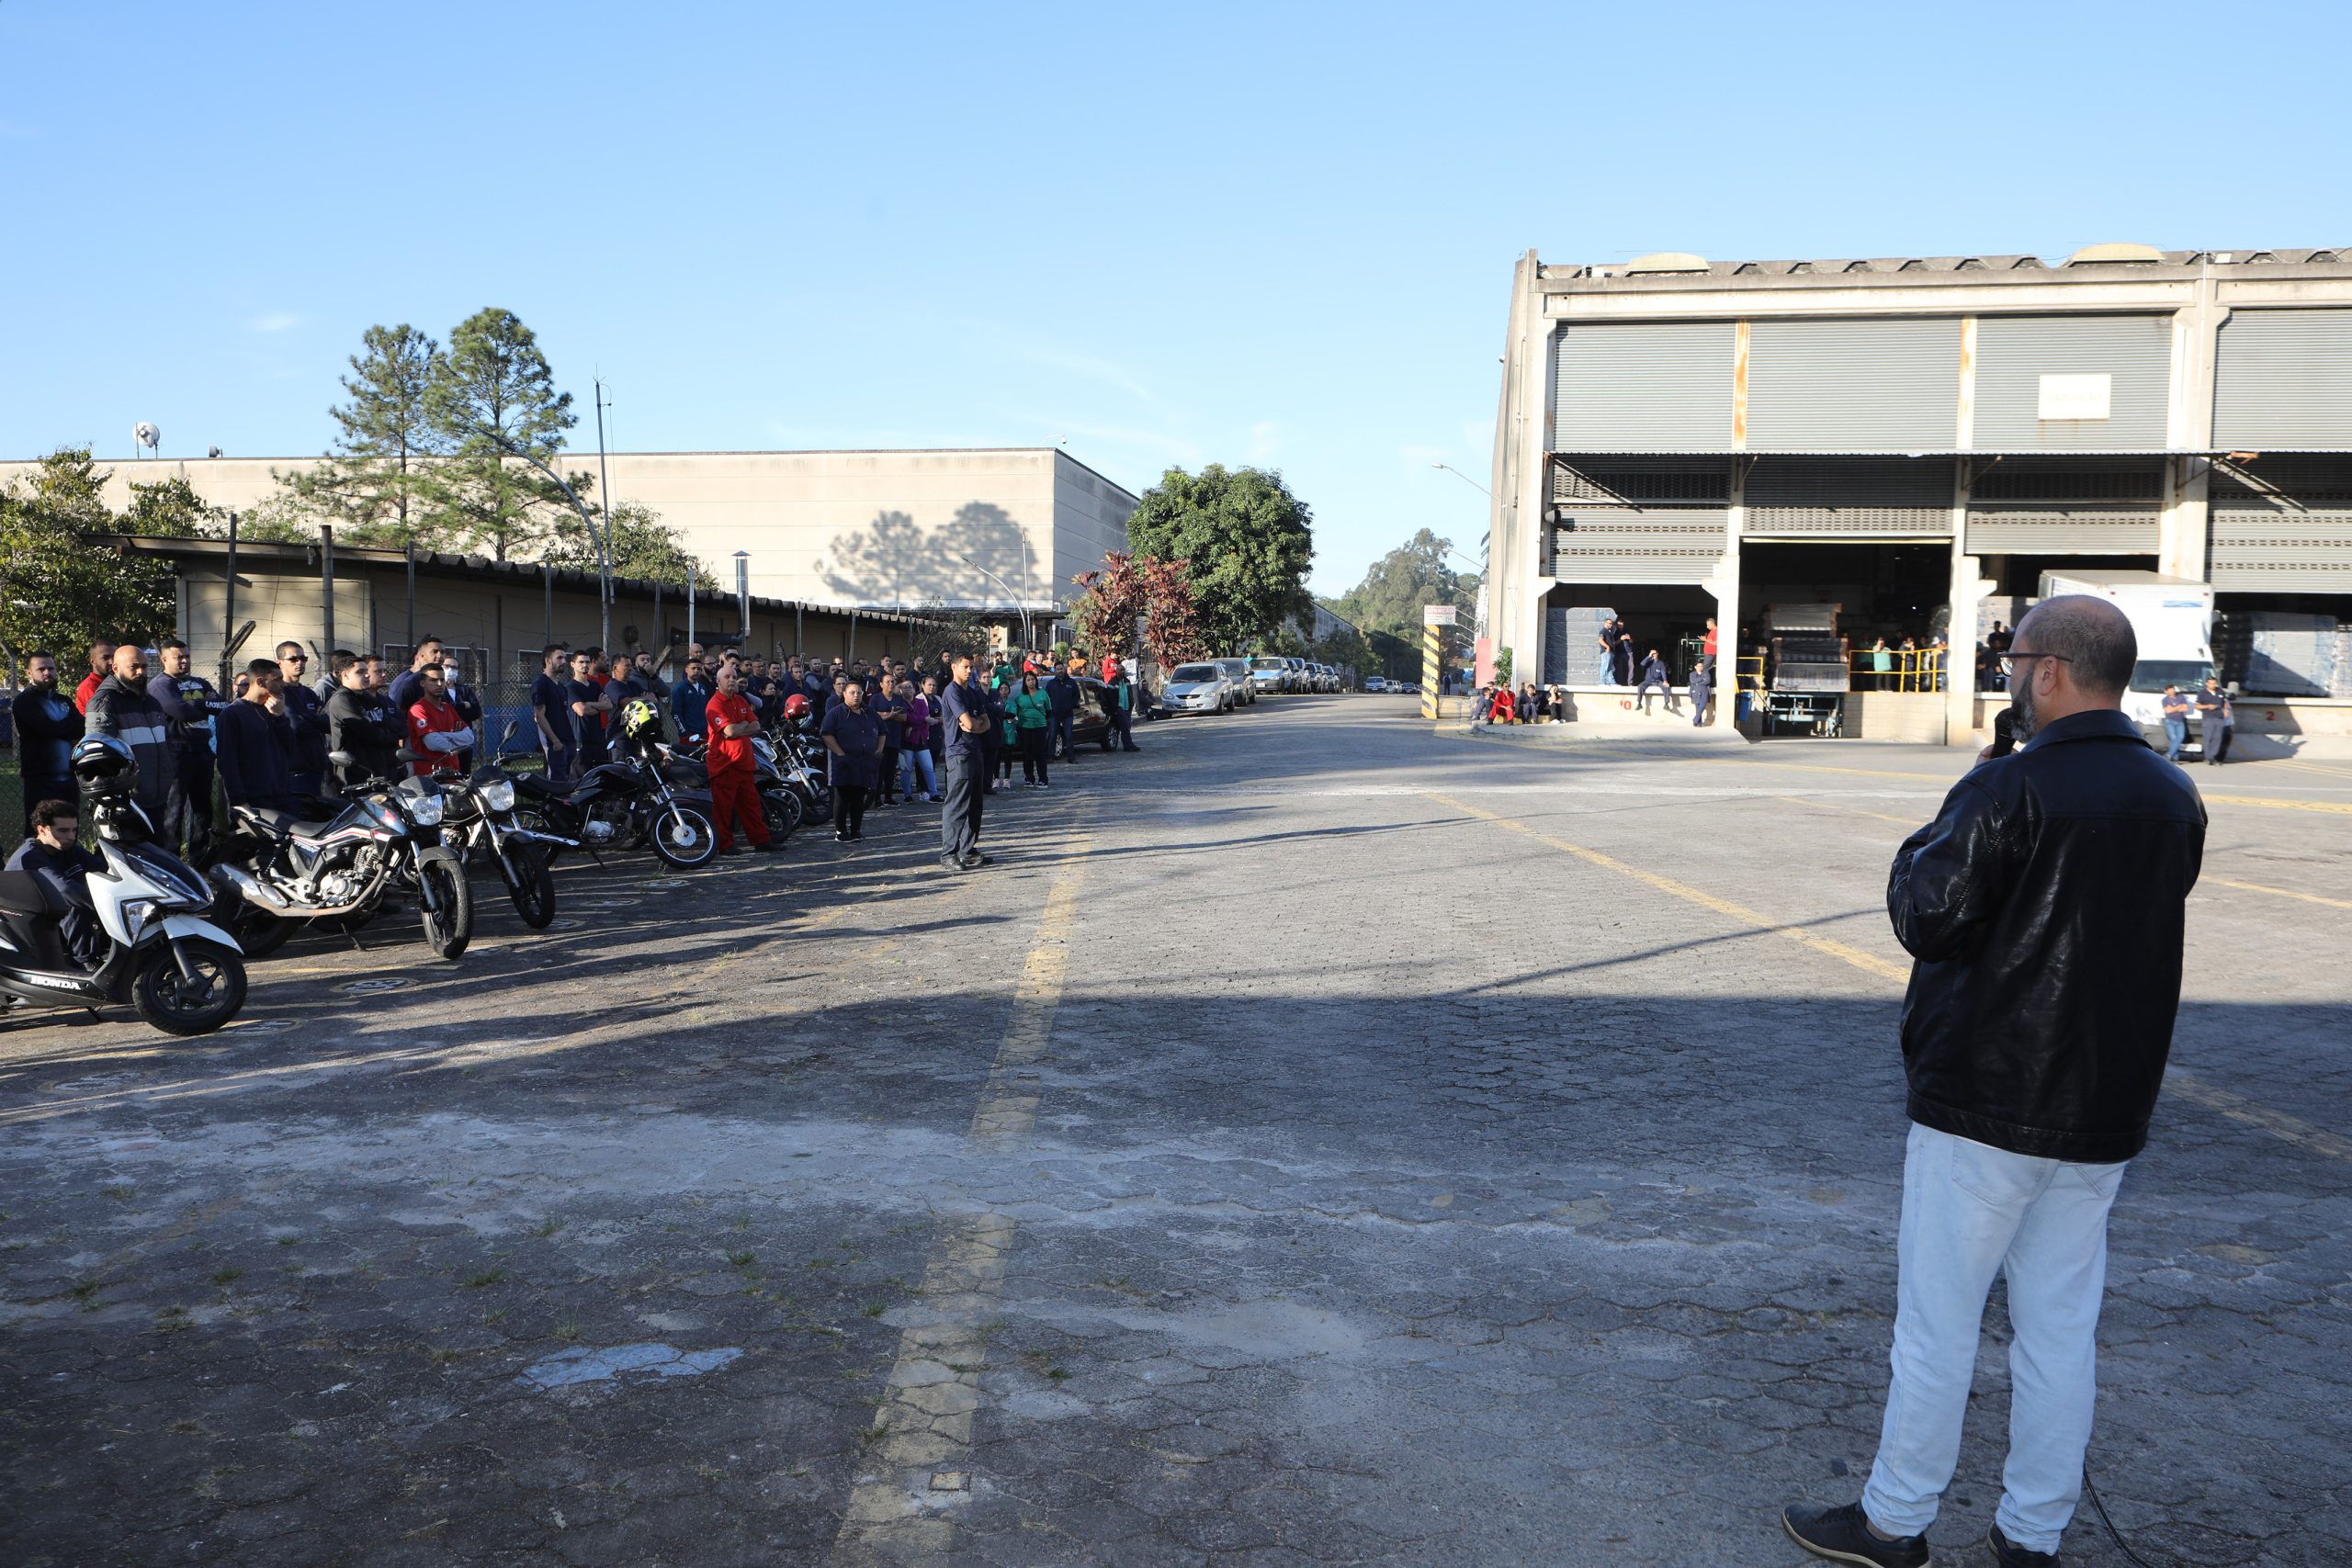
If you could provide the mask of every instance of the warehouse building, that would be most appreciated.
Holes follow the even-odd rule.
[[[877,451],[612,453],[602,459],[615,497],[649,507],[682,534],[685,548],[712,566],[732,592],[739,550],[751,595],[790,604],[901,612],[931,605],[1048,623],[1076,597],[1073,576],[1101,567],[1108,551],[1123,548],[1137,496],[1057,447]],[[106,495],[118,511],[129,503],[129,484],[182,477],[209,503],[228,510],[249,511],[279,491],[277,475],[308,469],[316,458],[216,457],[117,461]],[[558,467],[594,474],[601,460],[594,451],[566,453]],[[18,461],[0,463],[0,483],[32,467]]]
[[[1976,692],[1974,649],[1996,619],[2012,622],[2047,570],[2145,570],[2211,584],[2223,622],[2215,645],[2226,677],[2245,679],[2295,661],[2279,728],[2341,728],[2352,703],[2352,656],[2337,661],[2335,626],[2352,624],[2352,265],[2335,250],[2171,253],[2117,243],[2087,247],[2059,265],[2019,255],[1732,263],[1666,253],[1615,265],[1547,266],[1530,252],[1514,275],[1497,444],[1491,540],[1494,637],[1524,677],[1583,685],[1595,608],[1615,609],[1645,646],[1697,637],[1709,615],[1761,641],[1773,604],[1838,604],[1840,631],[1856,648],[1951,633],[1947,690],[1872,693],[1854,705],[1860,732],[1962,742],[2007,698]],[[2312,633],[2296,660],[2256,660],[2256,644],[2279,627]]]

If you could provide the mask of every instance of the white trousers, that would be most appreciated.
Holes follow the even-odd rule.
[[[1907,1145],[1898,1247],[1899,1285],[1890,1384],[1880,1448],[1861,1499],[1877,1529],[1901,1537],[1924,1533],[1956,1468],[1985,1302],[1996,1272],[2006,1274],[2012,1326],[2009,1446],[1996,1521],[2007,1540],[2029,1551],[2055,1552],[2078,1500],[2096,1396],[2096,1332],[2104,1287],[2108,1217],[2126,1166],[2079,1164],[2008,1153],[1914,1123]]]

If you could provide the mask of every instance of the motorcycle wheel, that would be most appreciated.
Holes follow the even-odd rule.
[[[803,819],[803,810],[798,794],[788,790],[762,792],[760,797],[765,824],[772,839],[779,840],[786,839],[800,826]]]
[[[665,807],[651,825],[651,844],[658,857],[672,867],[683,870],[696,869],[710,863],[717,855],[718,844],[715,829],[707,816],[695,807],[678,806],[673,813]]]
[[[830,821],[832,816],[832,807],[830,793],[808,792],[797,789],[793,792],[800,797],[804,823],[820,826]]]
[[[182,1036],[200,1035],[220,1028],[236,1017],[247,995],[247,976],[240,955],[209,942],[189,939],[186,944],[191,964],[199,976],[193,986],[182,973],[170,943],[158,944],[138,970],[132,985],[132,1004],[142,1020],[161,1032]]]
[[[536,845],[517,844],[504,851],[501,866],[514,908],[524,923],[531,929],[543,930],[551,922],[556,911],[556,893],[547,857]]]
[[[423,862],[418,867],[420,909],[426,942],[441,959],[454,961],[461,955],[469,942],[474,924],[469,886],[458,866],[438,859]],[[438,909],[426,903],[424,894],[428,890]]]

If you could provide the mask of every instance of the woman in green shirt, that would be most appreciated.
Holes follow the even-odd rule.
[[[1035,673],[1023,673],[1019,689],[1007,697],[1007,722],[1017,727],[1025,784],[1032,788],[1049,787],[1047,738],[1051,722],[1051,700],[1042,692]]]

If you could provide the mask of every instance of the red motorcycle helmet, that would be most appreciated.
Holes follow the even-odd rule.
[[[804,720],[809,712],[810,705],[808,695],[797,693],[787,698],[784,705],[783,714],[786,719],[797,723]]]

